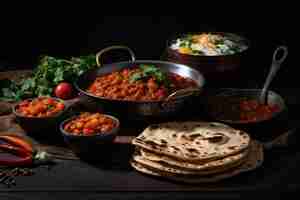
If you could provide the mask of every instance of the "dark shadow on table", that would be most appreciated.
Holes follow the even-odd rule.
[[[84,162],[94,167],[98,168],[102,170],[110,170],[125,171],[132,170],[132,169],[129,163],[134,147],[130,144],[111,144],[107,145],[104,145],[99,148],[95,149],[89,149],[89,153],[79,154],[77,154],[80,159]]]

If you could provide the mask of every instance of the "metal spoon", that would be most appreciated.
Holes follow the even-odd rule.
[[[260,94],[259,99],[260,103],[265,104],[267,103],[267,94],[269,86],[271,82],[275,76],[277,72],[280,68],[281,67],[281,63],[284,61],[287,56],[288,52],[288,48],[285,46],[279,46],[275,51],[273,55],[271,67],[263,88]],[[278,56],[278,52],[282,50],[283,52],[283,53],[281,57],[277,58]]]

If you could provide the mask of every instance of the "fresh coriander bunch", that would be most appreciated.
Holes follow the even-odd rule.
[[[33,71],[33,75],[29,78],[23,80],[19,83],[9,80],[0,80],[0,100],[13,101],[17,101],[27,97],[48,96],[52,95],[55,88],[59,83],[64,82],[72,83],[83,73],[92,68],[96,67],[96,60],[95,55],[87,55],[89,56],[73,57],[68,60],[57,58],[49,56],[42,56],[38,65]]]

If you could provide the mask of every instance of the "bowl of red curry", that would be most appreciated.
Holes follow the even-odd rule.
[[[58,123],[62,118],[63,114],[66,109],[65,102],[57,98],[49,97],[38,97],[36,98],[32,98],[23,100],[17,104],[13,108],[13,112],[19,125],[28,133],[40,133],[47,132],[48,130],[52,130],[60,123]]]
[[[273,91],[268,91],[267,102],[263,104],[259,102],[260,89],[237,89],[232,88],[221,90],[208,98],[207,105],[208,114],[214,119],[220,121],[231,124],[242,125],[258,124],[259,123],[272,121],[279,117],[287,108],[283,99],[281,96]]]
[[[119,120],[115,117],[110,115],[98,113],[84,112],[76,115],[64,121],[60,125],[60,130],[63,136],[66,143],[76,154],[83,155],[91,154],[94,155],[95,151],[98,151],[112,144],[119,130],[120,124]]]

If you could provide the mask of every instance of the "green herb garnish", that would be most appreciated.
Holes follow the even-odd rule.
[[[50,110],[54,108],[54,106],[52,105],[47,105],[47,109]]]
[[[142,73],[141,72],[137,72],[133,74],[132,74],[130,78],[130,83],[137,82],[135,81],[142,80],[144,78]]]
[[[140,65],[139,67],[141,70],[141,72],[137,72],[131,75],[130,80],[131,83],[141,80],[144,80],[153,77],[158,84],[162,84],[166,86],[167,87],[170,85],[170,81],[167,74],[164,72],[159,68],[153,65]]]
[[[94,55],[87,55],[89,56],[73,57],[69,60],[62,59],[48,56],[44,56],[41,58],[37,68],[34,69],[32,77],[23,80],[19,83],[9,80],[0,80],[0,100],[11,101],[18,101],[22,99],[27,97],[46,96],[51,96],[56,85],[61,82],[64,81],[72,83],[77,79],[79,75],[92,68],[96,66],[96,59]]]

